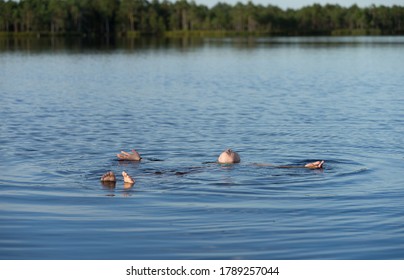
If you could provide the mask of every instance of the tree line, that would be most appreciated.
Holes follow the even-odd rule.
[[[109,36],[115,35],[130,36],[148,34],[196,34],[212,32],[254,33],[278,35],[311,35],[320,34],[324,35],[343,34],[404,34],[404,6],[371,6],[363,8],[353,5],[347,8],[336,4],[329,4],[325,5],[315,4],[297,9],[282,9],[273,5],[266,6],[249,2],[245,4],[240,2],[233,5],[219,2],[211,8],[193,1],[179,0],[173,2],[166,0],[24,0],[17,1],[0,0],[0,32],[7,34],[87,35],[94,36],[104,35]]]

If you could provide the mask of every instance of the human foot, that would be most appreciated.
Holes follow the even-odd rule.
[[[317,161],[315,162],[306,164],[305,166],[306,168],[315,169],[319,169],[323,168],[324,161]]]
[[[122,175],[124,179],[124,183],[133,184],[135,183],[135,180],[129,175],[124,171],[123,170]]]
[[[116,177],[114,173],[111,171],[110,171],[106,173],[101,177],[101,181],[106,182],[114,182],[116,181]]]

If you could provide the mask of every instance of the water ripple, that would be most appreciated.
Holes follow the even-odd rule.
[[[168,49],[147,49],[134,52],[69,52],[33,54],[14,52],[0,54],[1,74],[0,177],[0,259],[318,259],[402,259],[404,250],[403,211],[402,203],[403,193],[402,96],[404,64],[402,44],[371,44],[366,37],[363,44],[344,44],[337,48],[332,44],[313,45],[316,38],[294,38],[302,43],[289,42],[288,38],[278,38],[278,43],[263,41],[250,48],[233,48],[231,40],[223,45],[209,40],[191,52],[179,52]],[[241,154],[242,163],[224,167],[213,162],[224,148],[233,148]],[[141,163],[117,162],[115,153],[137,148],[144,158]],[[326,162],[323,170],[259,166],[255,163],[299,166],[322,159]],[[117,174],[117,183],[108,185],[100,182],[101,175],[110,170]],[[124,169],[136,179],[136,185],[125,189],[121,175]]]

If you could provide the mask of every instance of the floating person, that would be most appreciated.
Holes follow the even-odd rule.
[[[217,159],[217,163],[222,164],[233,164],[240,163],[241,160],[239,154],[231,149],[227,149],[221,153]],[[314,161],[316,162],[309,163],[302,166],[278,166],[270,164],[254,164],[260,166],[270,166],[278,168],[300,168],[319,169],[323,168],[324,161]],[[121,151],[117,156],[119,160],[135,161],[139,161],[142,159],[140,155],[136,150],[132,149],[132,151],[130,152]],[[101,181],[104,183],[116,183],[116,178],[115,174],[110,170],[101,177]],[[127,173],[123,170],[122,175],[124,180],[125,188],[133,186],[135,184],[135,180]],[[188,172],[176,172],[175,175],[183,175]],[[162,172],[156,172],[156,174],[162,174]]]

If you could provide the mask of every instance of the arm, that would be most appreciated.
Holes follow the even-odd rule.
[[[324,161],[318,161],[310,163],[309,163],[303,166],[297,166],[287,165],[279,166],[271,164],[261,163],[257,163],[255,164],[256,166],[265,167],[285,168],[301,168],[318,169],[322,169],[323,167]]]

